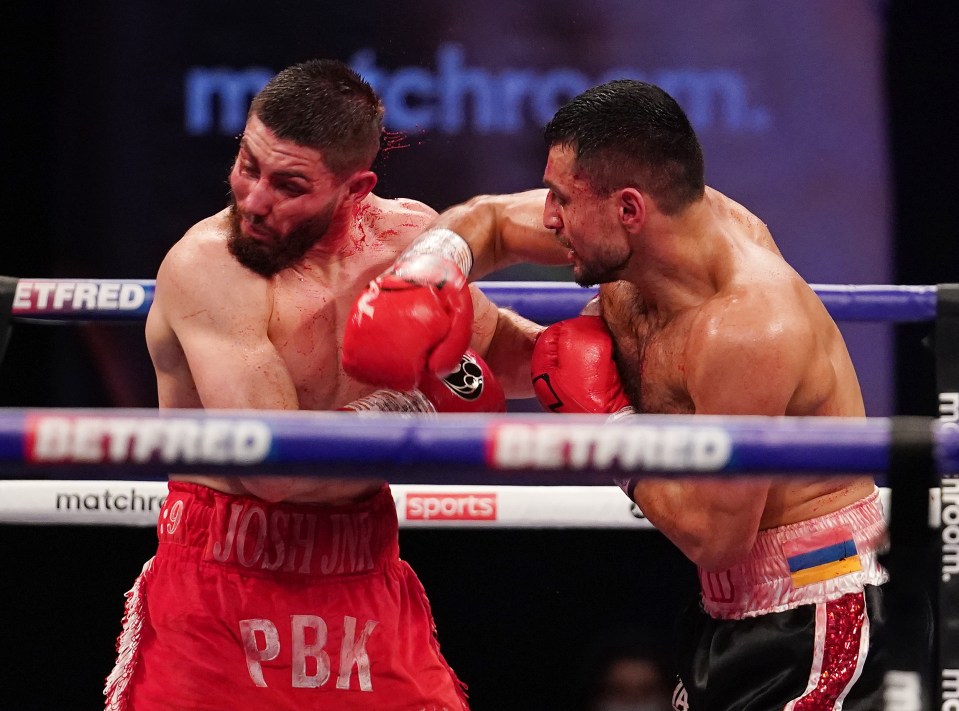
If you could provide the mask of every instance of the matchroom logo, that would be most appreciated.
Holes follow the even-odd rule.
[[[348,61],[351,67],[371,84],[383,100],[388,128],[398,131],[434,131],[451,136],[463,133],[515,135],[528,130],[538,131],[566,101],[592,86],[623,77],[645,80],[662,87],[679,102],[698,131],[716,130],[732,134],[761,134],[773,131],[773,111],[752,88],[756,81],[737,67],[710,65],[702,67],[668,66],[650,70],[641,67],[611,66],[591,76],[572,66],[507,66],[495,68],[470,63],[464,46],[445,42],[435,48],[433,65],[408,65],[387,69],[372,47],[359,48]],[[217,134],[232,136],[243,130],[251,98],[276,74],[272,69],[260,66],[241,68],[221,66],[192,66],[184,78],[184,121],[187,134],[194,136]]]

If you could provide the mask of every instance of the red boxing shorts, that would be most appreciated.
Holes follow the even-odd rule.
[[[159,547],[129,593],[116,666],[106,683],[106,709],[142,711],[165,710],[257,710],[390,709],[416,711],[461,711],[467,708],[464,689],[440,653],[428,600],[413,570],[399,558],[397,516],[388,486],[366,501],[340,506],[273,504],[254,498],[223,494],[195,484],[172,481],[158,520]]]

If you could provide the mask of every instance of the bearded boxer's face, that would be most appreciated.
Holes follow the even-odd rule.
[[[232,255],[243,265],[259,274],[268,277],[296,263],[327,234],[341,200],[339,183],[326,168],[318,151],[287,141],[280,140],[254,116],[248,122],[237,157],[230,174],[230,233],[228,237],[228,247]]]
[[[269,277],[297,262],[325,236],[333,219],[335,205],[332,200],[322,213],[304,221],[283,235],[271,231],[257,217],[241,217],[235,199],[231,196],[229,216],[230,220],[230,231],[227,244],[230,252],[242,265],[265,277]],[[245,224],[251,233],[244,232]]]
[[[551,147],[544,176],[544,183],[549,190],[544,208],[543,225],[554,231],[559,242],[570,250],[569,258],[573,268],[573,278],[582,287],[618,280],[633,254],[628,241],[617,228],[617,221],[609,199],[598,196],[592,191],[587,180],[576,172],[575,151],[568,147],[558,145]]]

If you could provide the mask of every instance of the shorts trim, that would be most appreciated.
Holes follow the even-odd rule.
[[[117,660],[114,668],[105,681],[106,711],[127,711],[127,689],[139,658],[139,645],[144,616],[143,611],[143,598],[144,576],[152,567],[153,557],[146,562],[130,591],[126,593],[125,611],[122,623],[122,631],[117,643]]]

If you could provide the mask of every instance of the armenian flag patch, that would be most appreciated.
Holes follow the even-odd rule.
[[[862,570],[857,548],[850,527],[843,526],[813,533],[796,539],[783,542],[783,551],[788,563],[793,586],[796,588],[820,582]]]

